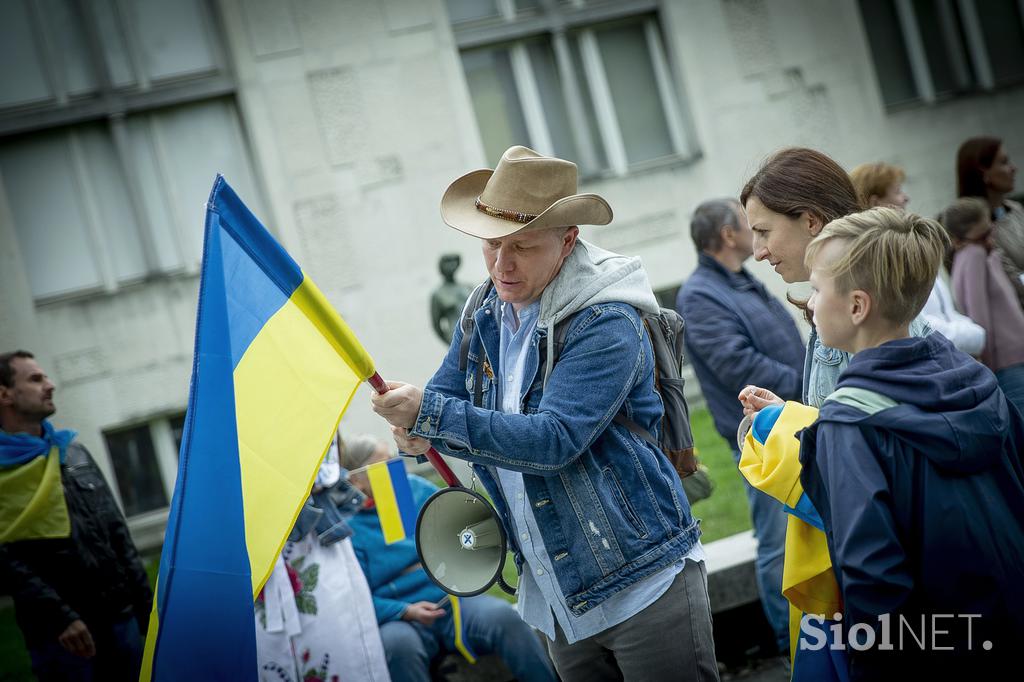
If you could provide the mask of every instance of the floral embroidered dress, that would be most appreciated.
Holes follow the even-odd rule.
[[[349,537],[323,543],[315,530],[296,540],[287,542],[256,604],[256,629],[260,682],[390,682],[388,671],[368,585],[353,551]],[[336,444],[331,447],[317,476],[316,487],[330,487],[339,481],[340,471]]]

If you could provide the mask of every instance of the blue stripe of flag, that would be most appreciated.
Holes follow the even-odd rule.
[[[388,471],[400,517],[407,537],[412,537],[415,531],[415,526],[418,514],[404,463],[401,459],[397,458],[387,462]]]

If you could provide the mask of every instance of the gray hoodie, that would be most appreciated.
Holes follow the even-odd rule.
[[[537,327],[547,329],[547,345],[545,378],[550,375],[554,360],[554,327],[560,322],[586,307],[602,303],[619,302],[633,306],[642,312],[657,313],[660,307],[639,257],[628,257],[610,252],[579,238],[575,247],[563,264],[559,272],[542,292]]]

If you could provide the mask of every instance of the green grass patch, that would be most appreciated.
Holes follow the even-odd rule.
[[[714,484],[714,489],[710,497],[693,505],[693,514],[700,519],[703,533],[702,542],[706,543],[748,530],[752,528],[744,482],[732,458],[732,452],[725,440],[715,430],[710,413],[704,408],[691,412],[691,425],[699,459],[709,470],[709,474]]]
[[[21,632],[16,623],[14,615],[14,608],[8,608],[0,609],[0,682],[28,682],[35,679],[31,673],[30,661]]]

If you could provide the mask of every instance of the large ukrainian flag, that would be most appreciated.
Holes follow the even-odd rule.
[[[374,373],[372,360],[322,294],[240,200],[222,177],[217,178],[208,202],[193,369],[185,429],[159,573],[157,597],[147,639],[141,680],[256,680],[258,675],[255,639],[254,599],[262,588],[303,503],[343,413],[360,382]]]

